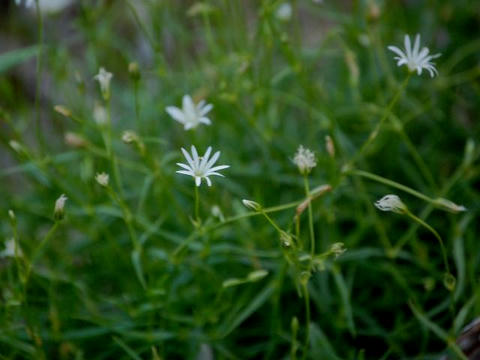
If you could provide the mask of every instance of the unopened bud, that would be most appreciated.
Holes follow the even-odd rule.
[[[134,81],[138,81],[140,79],[141,75],[139,70],[139,66],[137,62],[131,62],[128,67],[128,70],[130,75]]]
[[[56,105],[54,108],[55,111],[60,114],[68,118],[71,117],[72,113],[71,110],[66,107],[62,105]]]
[[[374,204],[379,210],[384,211],[391,211],[400,214],[405,214],[408,210],[406,206],[397,195],[391,194],[387,195],[386,195],[376,202]]]
[[[109,184],[109,175],[104,172],[100,173],[97,173],[95,179],[99,185],[104,186],[102,187],[107,187]]]
[[[14,140],[10,140],[9,142],[9,146],[16,152],[19,154],[23,153],[24,151],[23,146],[18,142]]]
[[[262,207],[261,206],[260,204],[254,201],[249,200],[245,199],[243,199],[242,202],[244,206],[251,209],[256,211],[260,211]]]
[[[138,136],[134,131],[130,130],[127,130],[123,132],[122,137],[122,141],[127,144],[135,143],[139,141],[139,137]]]
[[[447,199],[442,198],[438,198],[434,200],[434,201],[436,205],[444,210],[455,213],[466,211],[468,211],[466,207],[462,205],[458,205],[451,201]]]
[[[334,158],[335,156],[335,149],[334,144],[332,138],[328,135],[326,135],[325,138],[325,147],[327,152],[331,158]]]
[[[337,243],[332,244],[329,251],[335,255],[335,258],[337,258],[346,251],[346,248],[345,248],[343,243],[339,242],[335,242]]]
[[[67,132],[65,135],[65,143],[69,146],[76,148],[79,148],[84,147],[87,145],[87,141],[81,136],[75,133],[71,132]]]
[[[258,271],[254,271],[248,274],[247,279],[249,281],[254,282],[259,280],[263,278],[268,275],[268,271],[264,270],[256,270]]]
[[[56,221],[62,220],[64,217],[64,211],[65,203],[68,198],[64,195],[66,194],[62,194],[56,201],[55,204],[54,213],[54,217]]]

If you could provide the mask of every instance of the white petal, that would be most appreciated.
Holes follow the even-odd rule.
[[[187,170],[192,171],[191,167],[185,164],[181,163],[177,163],[175,164]]]
[[[190,155],[184,148],[181,148],[181,150],[184,156],[192,169],[193,169],[195,164]]]
[[[195,116],[195,106],[191,97],[189,96],[191,95],[184,95],[182,100],[182,104],[183,110],[185,113],[187,117],[194,118]]]
[[[199,166],[201,169],[205,169],[205,166],[207,163],[212,149],[211,146],[209,146],[206,151],[201,161]]]
[[[195,177],[193,176],[195,176],[193,172],[185,170],[179,170],[175,172],[177,173],[191,176]]]
[[[217,171],[231,167],[228,165],[219,165],[221,166],[217,166],[212,168],[208,170],[208,172],[213,171],[211,172]]]
[[[206,176],[210,176],[215,175],[215,176],[226,177],[223,174],[216,172],[208,172],[204,175]]]
[[[201,185],[201,178],[199,177],[195,177],[195,183],[197,187]]]
[[[178,108],[173,106],[169,106],[166,108],[166,112],[175,120],[181,123],[185,123],[185,118],[184,113]]]
[[[199,120],[200,123],[203,123],[207,125],[210,125],[211,123],[210,119],[206,117],[201,117]]]
[[[205,177],[206,182],[207,180],[207,185],[210,187],[212,185],[211,180],[207,177]]]
[[[199,165],[199,158],[197,150],[195,146],[193,144],[191,147],[191,151],[193,159],[193,161],[195,165],[195,167],[198,167]]]
[[[411,50],[411,46],[410,39],[408,35],[405,35],[404,42],[406,54],[408,58],[411,58],[412,55]]]
[[[404,52],[399,49],[398,47],[394,46],[388,46],[388,49],[393,52],[397,54],[398,55],[400,56],[398,57],[404,58],[405,56]]]
[[[217,151],[210,159],[206,165],[206,169],[208,169],[212,167],[218,159],[220,155],[220,151]]]
[[[212,110],[213,106],[212,104],[207,104],[207,105],[201,108],[200,109],[200,116],[204,116],[205,115]]]
[[[412,55],[413,55],[414,58],[416,58],[418,57],[418,53],[420,46],[420,34],[417,33],[415,39],[415,41]]]

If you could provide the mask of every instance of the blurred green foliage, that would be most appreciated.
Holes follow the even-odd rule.
[[[463,327],[480,313],[479,177],[480,49],[480,3],[476,1],[328,1],[292,0],[292,19],[281,21],[276,14],[281,2],[272,0],[161,0],[80,1],[56,13],[37,16],[35,10],[8,3],[0,15],[0,92],[0,235],[6,241],[15,237],[24,255],[0,258],[0,359],[281,359],[306,357],[310,359],[437,359],[442,354],[459,352],[453,343]],[[291,160],[300,143],[316,152],[318,164],[309,177],[311,188],[330,183],[333,190],[312,202],[317,254],[326,253],[333,243],[342,242],[348,250],[336,259],[329,256],[307,281],[311,313],[309,347],[305,350],[306,322],[304,294],[299,288],[299,277],[276,231],[263,216],[249,216],[240,199],[252,199],[267,208],[304,200],[304,181]],[[230,165],[225,178],[213,178],[213,187],[199,187],[202,227],[192,225],[194,206],[193,180],[175,173],[183,158],[179,149],[195,144],[202,154],[208,146],[221,151],[220,163]],[[419,34],[432,53],[440,53],[437,78],[414,74],[389,115],[385,110],[408,74],[405,67],[397,68],[387,45],[403,45],[403,34]],[[433,208],[432,204],[380,182],[342,172],[386,113],[388,118],[370,147],[359,156],[356,167],[412,188],[430,198],[444,197],[467,207],[467,212],[452,214]],[[442,284],[444,269],[439,243],[429,231],[401,215],[379,212],[372,204],[386,193],[397,193],[414,213],[429,224],[442,236],[457,286],[450,292]],[[167,105],[179,106],[184,93],[213,104],[212,124],[187,132],[164,111]],[[96,124],[93,108],[106,105],[93,78],[101,66],[113,73],[111,88],[111,132]],[[294,206],[268,215],[285,231],[295,233]],[[54,202],[61,194],[66,194],[65,219],[54,222]],[[135,130],[146,150],[120,141],[124,130]],[[307,213],[301,215],[299,242],[309,243]],[[95,182],[95,173],[110,173],[110,192]],[[332,137],[336,154],[332,158],[325,149],[325,135]],[[132,61],[138,63],[140,78],[136,79],[128,69]],[[113,139],[111,155],[104,144],[109,135]],[[212,216],[213,206],[220,208],[221,216]],[[29,57],[40,55],[41,65]],[[7,210],[14,210],[15,222]]]

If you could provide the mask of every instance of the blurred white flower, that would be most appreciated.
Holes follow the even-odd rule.
[[[108,115],[106,110],[104,106],[97,104],[95,104],[93,112],[93,118],[97,125],[102,126],[106,124],[108,120]]]
[[[54,212],[54,217],[56,220],[60,220],[63,219],[64,215],[64,210],[65,204],[68,199],[65,195],[66,194],[62,194],[56,201],[55,203]]]
[[[374,204],[379,210],[384,211],[391,211],[399,214],[403,214],[406,213],[407,209],[406,205],[404,204],[398,196],[393,194],[388,194],[390,195],[386,195],[376,202]]]
[[[16,243],[14,238],[9,238],[5,243],[5,248],[4,250],[0,252],[0,257],[14,257],[17,255],[20,257],[24,255],[20,247],[16,247]]]
[[[420,51],[420,36],[418,33],[415,38],[415,42],[412,48],[410,37],[405,34],[404,43],[405,49],[403,50],[395,46],[388,46],[388,49],[398,55],[393,59],[397,60],[397,66],[407,65],[410,72],[417,71],[418,75],[421,75],[423,69],[427,70],[433,78],[438,72],[434,64],[431,60],[438,58],[442,54],[429,55],[429,48],[423,47]]]
[[[166,107],[166,112],[175,120],[183,124],[185,130],[195,129],[201,123],[208,125],[212,124],[211,123],[210,119],[205,116],[213,109],[213,104],[207,104],[205,100],[200,101],[198,104],[194,104],[194,103],[190,95],[184,95],[182,101],[182,109],[174,106],[170,106]]]
[[[182,163],[177,163],[177,165],[186,170],[180,170],[176,171],[177,173],[187,175],[194,177],[196,186],[200,186],[202,178],[204,178],[209,186],[211,186],[211,181],[208,177],[214,175],[223,177],[224,176],[216,171],[224,169],[229,168],[229,165],[223,165],[212,167],[218,159],[220,155],[220,151],[217,151],[210,159],[210,154],[213,148],[208,147],[203,157],[199,157],[196,148],[192,144],[191,149],[191,156],[183,147],[181,150],[189,165]]]
[[[94,76],[94,79],[99,82],[102,94],[106,101],[107,100],[108,100],[110,96],[110,82],[113,76],[113,74],[105,70],[105,68],[101,67],[98,74]]]
[[[97,173],[95,177],[95,179],[97,182],[99,184],[104,187],[108,186],[109,182],[109,176],[107,173],[103,172],[101,173]]]
[[[140,141],[138,136],[134,131],[130,130],[127,130],[123,132],[122,137],[122,141],[127,144],[128,144]]]
[[[294,164],[297,165],[298,168],[301,174],[303,175],[307,174],[317,165],[314,153],[310,150],[300,145],[298,148],[293,160]]]
[[[342,242],[337,242],[333,244],[332,244],[330,248],[330,250],[335,256],[337,258],[347,250]]]
[[[285,2],[281,4],[280,4],[277,9],[275,14],[277,18],[278,19],[282,21],[288,21],[291,19],[292,15],[292,7],[290,3],[289,2]]]

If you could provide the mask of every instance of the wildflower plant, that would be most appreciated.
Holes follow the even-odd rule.
[[[478,5],[472,1],[387,3],[369,0],[352,7],[329,1],[132,1],[9,0],[0,6],[0,262],[0,358],[11,359],[285,359],[467,358],[462,329],[477,317],[480,244],[478,240],[480,133],[478,91],[478,43],[470,25],[478,21]],[[419,36],[404,35],[418,32],[432,44],[426,47]]]

